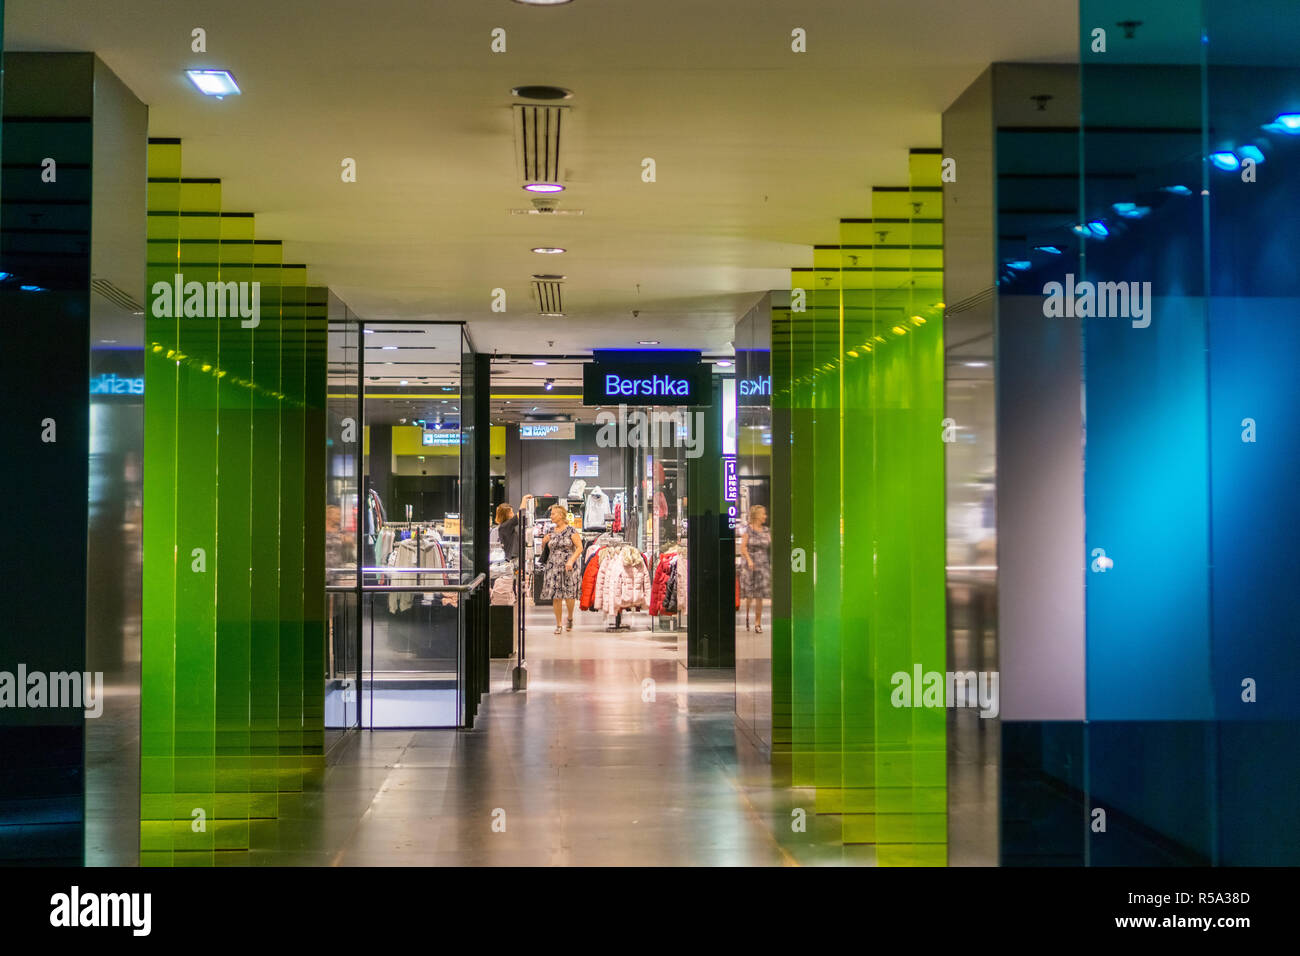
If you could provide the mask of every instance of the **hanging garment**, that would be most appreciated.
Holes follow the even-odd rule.
[[[678,608],[679,571],[681,563],[678,555],[672,555],[670,558],[665,580],[664,594],[661,606],[661,613],[665,615],[677,614]]]
[[[588,558],[582,577],[582,583],[580,595],[580,610],[592,610],[595,595],[596,583],[599,570],[601,549],[597,548],[595,553]]]
[[[567,497],[571,499],[581,500],[586,490],[586,484],[585,479],[577,478],[571,484]]]
[[[611,548],[601,556],[596,582],[594,608],[612,614],[628,608],[649,606],[650,592],[650,575],[644,558],[635,548],[625,545]]]
[[[515,596],[513,577],[508,575],[503,575],[496,578],[493,582],[490,593],[490,604],[496,606],[512,606],[516,603]]]
[[[598,528],[604,527],[610,514],[611,508],[610,501],[607,495],[597,485],[587,498],[584,513],[583,525],[585,529]]]
[[[438,542],[432,536],[421,536],[418,557],[416,538],[408,538],[397,545],[388,564],[397,568],[422,568],[437,569],[445,567],[445,557]],[[422,574],[400,573],[393,575],[393,583],[405,585],[435,586],[443,582],[443,574]],[[414,605],[416,597],[427,597],[410,591],[389,593],[389,612],[394,613],[404,611]]]
[[[667,499],[661,490],[655,494],[655,515],[659,518],[666,518],[668,514]]]
[[[616,501],[613,507],[613,516],[610,528],[612,532],[618,533],[622,531],[622,506],[621,502]]]
[[[664,612],[664,598],[669,576],[672,556],[666,554],[661,556],[656,565],[652,585],[649,612],[652,616],[656,616]]]

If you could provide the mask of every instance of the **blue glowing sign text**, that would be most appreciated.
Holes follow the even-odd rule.
[[[604,376],[606,396],[611,398],[625,396],[644,396],[689,397],[690,384],[685,378],[674,378],[668,375],[653,375],[642,378],[626,378],[614,372]]]
[[[122,378],[113,373],[106,373],[91,378],[89,392],[93,395],[144,395],[144,377]]]

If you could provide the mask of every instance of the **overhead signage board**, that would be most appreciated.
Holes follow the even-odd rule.
[[[574,422],[553,422],[549,423],[520,423],[520,438],[534,440],[542,439],[563,440],[574,440],[576,436],[576,428]]]
[[[459,430],[424,430],[422,434],[422,446],[457,446],[461,444],[461,434]]]
[[[712,404],[712,376],[710,367],[699,363],[663,362],[624,359],[616,361],[597,361],[584,366],[583,403],[589,406],[616,405],[639,406],[703,406]]]

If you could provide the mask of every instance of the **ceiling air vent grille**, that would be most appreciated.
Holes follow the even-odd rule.
[[[126,292],[118,287],[108,280],[100,278],[94,278],[91,283],[92,290],[123,310],[133,314],[143,314],[144,305],[136,301]]]
[[[559,314],[563,312],[561,289],[562,283],[555,281],[534,281],[533,285],[537,300],[539,313],[546,314]]]
[[[516,144],[521,177],[524,183],[561,183],[560,147],[562,119],[568,108],[559,106],[515,105],[514,110]]]

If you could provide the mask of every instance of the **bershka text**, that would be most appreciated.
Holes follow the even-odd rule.
[[[597,430],[596,441],[598,446],[604,448],[660,448],[685,447],[687,458],[698,458],[703,454],[704,416],[701,412],[690,413],[679,410],[668,411],[632,409],[620,403],[617,414],[602,410],[596,417]]]
[[[72,708],[85,709],[87,718],[99,718],[103,712],[103,672],[56,672],[28,671],[26,664],[18,663],[16,672],[0,671],[0,708],[17,708],[40,709]]]
[[[1151,324],[1152,282],[1092,282],[1087,280],[1076,283],[1074,274],[1070,273],[1065,276],[1065,283],[1049,282],[1043,285],[1043,316],[1050,318],[1129,318],[1133,328],[1146,328]]]
[[[151,931],[151,894],[147,892],[117,893],[81,893],[78,886],[73,885],[68,893],[55,893],[50,900],[51,905],[50,926],[64,928],[91,927],[97,928],[120,927],[131,928],[135,936],[148,936]]]
[[[894,687],[890,699],[894,708],[924,707],[929,708],[978,707],[980,718],[996,718],[999,713],[999,672],[924,672],[920,663],[914,665],[912,675],[900,670],[891,675],[891,683]]]
[[[256,328],[260,323],[260,282],[185,282],[183,274],[174,274],[173,282],[159,281],[152,286],[152,315],[157,318],[216,318],[239,317],[243,328]]]
[[[689,382],[685,379],[679,379],[666,375],[652,375],[646,378],[625,378],[619,374],[609,373],[605,375],[605,393],[607,397],[630,396],[663,396],[690,397]]]

